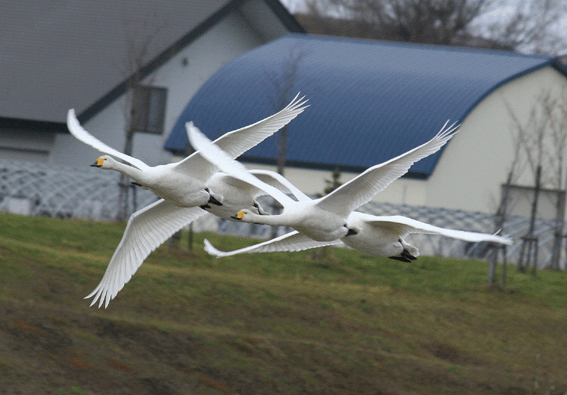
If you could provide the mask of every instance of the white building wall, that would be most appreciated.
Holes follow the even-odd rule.
[[[134,138],[133,155],[151,165],[167,163],[171,160],[171,155],[162,148],[169,134],[181,112],[198,89],[222,66],[237,56],[265,43],[240,13],[232,13],[225,18],[146,78],[143,82],[167,88],[168,92],[164,133],[160,135],[137,133]],[[125,139],[125,119],[124,115],[125,97],[123,96],[111,104],[82,126],[91,133],[110,146],[119,150],[123,150]],[[85,166],[93,163],[100,153],[78,141],[70,135],[58,134],[49,156],[49,163],[77,166]]]
[[[551,67],[546,67],[516,79],[497,89],[478,104],[470,113],[463,122],[460,133],[452,139],[427,183],[427,191],[426,206],[486,212],[495,212],[500,200],[501,185],[506,181],[514,157],[513,138],[514,124],[506,103],[510,106],[523,125],[528,118],[530,111],[542,93],[548,89],[553,95],[559,95],[562,89],[567,89],[567,78]],[[520,183],[528,181],[524,178]]]

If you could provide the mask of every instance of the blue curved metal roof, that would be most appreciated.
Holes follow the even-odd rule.
[[[309,99],[310,107],[289,124],[286,162],[292,166],[328,169],[337,167],[344,171],[359,171],[405,152],[433,137],[447,120],[461,122],[480,100],[504,83],[545,66],[561,67],[552,57],[532,56],[506,52],[316,36],[291,34],[245,53],[224,66],[205,83],[182,112],[164,147],[182,155],[188,144],[184,124],[191,120],[211,139],[269,116],[278,110],[278,86],[291,71],[290,60],[300,54],[287,103],[299,91]],[[274,163],[277,157],[278,135],[247,151],[240,159],[249,162]],[[440,156],[440,152],[415,164],[407,176],[426,179],[432,172]]]

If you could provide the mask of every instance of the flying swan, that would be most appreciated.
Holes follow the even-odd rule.
[[[470,242],[490,242],[508,245],[512,244],[512,240],[507,237],[491,234],[448,229],[435,226],[399,215],[391,216],[377,216],[354,211],[348,218],[349,225],[356,226],[361,230],[358,234],[328,242],[317,242],[295,231],[286,234],[274,239],[237,250],[226,252],[217,249],[205,238],[205,249],[209,254],[219,257],[225,257],[245,253],[286,252],[302,251],[308,249],[343,243],[354,249],[376,257],[385,257],[406,262],[411,262],[419,256],[418,248],[406,242],[404,238],[408,235],[417,233],[434,234]]]
[[[209,205],[209,187],[215,187],[222,191],[232,190],[232,186],[239,182],[217,172],[217,168],[196,152],[178,163],[151,168],[142,162],[109,147],[91,135],[80,126],[73,110],[69,110],[67,122],[70,132],[79,140],[102,152],[129,162],[133,166],[123,165],[118,171],[127,171],[137,183],[150,189],[163,198],[131,215],[126,226],[123,236],[115,251],[99,284],[86,298],[93,298],[91,306],[99,301],[98,307],[107,306],[110,302],[131,278],[149,254],[179,230],[206,213],[203,208],[218,215],[223,216],[245,207],[259,215],[265,213],[255,201],[258,191],[250,188],[246,194],[230,193],[224,196],[222,206]],[[226,151],[231,158],[236,158],[280,129],[292,120],[306,108],[305,101],[297,96],[284,109],[275,114],[249,126],[227,133],[213,142]],[[186,186],[182,180],[189,179],[188,183],[205,191],[204,199],[188,202],[183,195]],[[152,182],[151,177],[160,172],[170,173],[169,184],[162,179]],[[108,158],[98,159],[103,163],[111,163]],[[181,204],[190,204],[186,208]]]
[[[407,235],[416,233],[429,234],[434,234],[470,242],[490,242],[508,245],[512,244],[512,240],[507,237],[484,233],[448,229],[435,226],[399,215],[389,216],[378,216],[354,211],[346,218],[349,225],[360,229],[359,233],[333,241],[321,242],[315,241],[296,231],[291,232],[271,240],[228,252],[221,251],[216,248],[205,238],[205,251],[217,257],[225,257],[239,254],[250,253],[283,252],[294,252],[326,246],[337,245],[343,243],[352,248],[370,255],[378,257],[385,257],[406,262],[411,262],[419,256],[418,248],[407,243],[404,239]],[[286,179],[279,175],[277,187],[294,195],[298,201],[308,201],[312,199],[305,194]]]
[[[190,121],[186,126],[190,142],[200,154],[223,171],[268,193],[283,206],[283,211],[280,215],[262,216],[245,209],[238,212],[235,218],[244,222],[290,227],[307,237],[316,241],[331,241],[358,234],[362,229],[348,222],[348,217],[355,209],[369,201],[392,182],[406,173],[412,164],[436,152],[450,140],[458,130],[458,126],[445,124],[431,140],[389,161],[371,167],[353,179],[322,198],[295,201],[276,188],[262,182],[248,172],[242,164],[231,158],[218,147],[212,144],[208,138],[201,133]]]

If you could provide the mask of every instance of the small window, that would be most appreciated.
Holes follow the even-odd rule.
[[[163,130],[165,115],[165,110],[167,95],[167,88],[139,85],[134,88],[134,96],[132,102],[132,123],[133,129],[137,132],[141,132],[158,134],[162,134]]]

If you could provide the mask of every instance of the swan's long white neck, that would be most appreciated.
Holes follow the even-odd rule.
[[[112,159],[105,159],[106,165],[102,168],[118,171],[133,179],[137,181],[143,181],[139,179],[142,178],[142,171],[132,166],[124,164]]]
[[[284,214],[272,215],[258,215],[247,210],[246,211],[245,217],[241,214],[245,211],[242,211],[237,214],[237,218],[241,219],[246,222],[266,225],[277,226],[291,226],[292,224],[287,222],[288,216]]]

